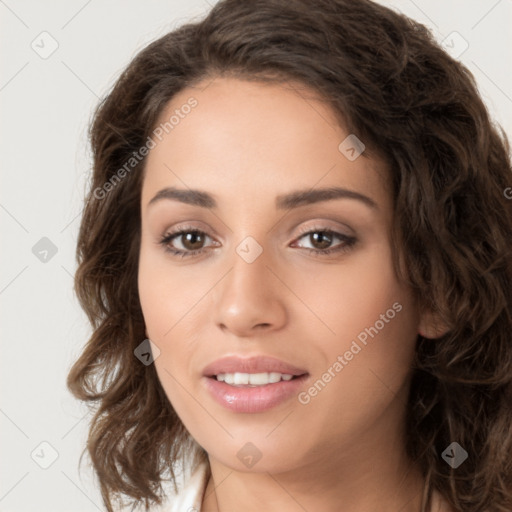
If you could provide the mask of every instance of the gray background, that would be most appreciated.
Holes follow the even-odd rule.
[[[86,463],[80,476],[77,463],[87,435],[87,410],[68,393],[64,384],[68,371],[91,332],[73,293],[74,253],[87,174],[91,163],[85,134],[93,108],[137,51],[153,40],[194,17],[200,17],[211,7],[206,0],[153,0],[149,1],[93,0],[54,1],[0,0],[1,73],[0,77],[2,180],[0,191],[0,218],[2,238],[0,269],[1,343],[0,420],[1,438],[0,511],[87,511],[104,510],[97,485]],[[428,25],[439,40],[446,40],[451,52],[466,64],[477,79],[482,95],[496,121],[512,134],[512,35],[512,0],[396,0],[383,2]]]

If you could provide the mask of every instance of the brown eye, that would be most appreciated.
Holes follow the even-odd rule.
[[[195,253],[202,250],[206,238],[211,238],[205,233],[196,229],[188,229],[184,228],[180,230],[166,235],[162,238],[161,243],[172,252]],[[181,247],[176,247],[176,243],[181,244]]]
[[[185,249],[193,251],[194,250],[201,249],[204,242],[204,238],[205,238],[203,233],[199,231],[191,231],[189,232],[183,232],[177,236],[177,238],[181,237],[181,242]]]
[[[310,239],[315,247],[316,248],[322,250],[328,248],[332,242],[333,237],[332,234],[325,231],[317,231],[309,234]]]
[[[303,247],[305,250],[318,256],[327,255],[331,253],[341,253],[350,250],[355,244],[357,240],[354,236],[350,236],[342,234],[327,228],[314,228],[304,233],[296,240],[306,239],[312,247]],[[341,240],[336,245],[332,245],[335,239]]]
[[[212,238],[204,232],[194,228],[187,228],[185,227],[177,231],[164,235],[161,239],[159,243],[164,246],[165,251],[181,258],[195,255],[206,252],[205,240]],[[298,247],[319,256],[326,255],[330,253],[341,253],[350,249],[356,242],[356,238],[352,236],[348,236],[334,231],[330,229],[313,229],[302,234],[297,240],[309,238],[309,243],[314,247]],[[331,247],[335,239],[339,239],[341,242]],[[210,245],[218,245],[218,243],[214,242]]]

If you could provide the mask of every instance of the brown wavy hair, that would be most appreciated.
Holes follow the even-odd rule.
[[[450,331],[433,341],[418,337],[407,416],[407,451],[427,479],[423,511],[429,508],[434,488],[459,512],[503,512],[512,510],[512,232],[511,167],[509,143],[502,129],[492,123],[469,70],[445,53],[423,25],[369,0],[220,0],[202,21],[186,24],[148,45],[133,59],[95,111],[89,132],[93,155],[93,172],[79,231],[75,292],[92,325],[92,335],[67,377],[69,391],[94,409],[87,446],[106,508],[112,512],[112,499],[128,498],[132,503],[162,503],[165,477],[175,485],[175,464],[193,453],[192,466],[207,458],[204,450],[191,438],[165,395],[153,365],[145,366],[134,356],[134,350],[146,336],[137,287],[137,273],[140,238],[140,196],[145,157],[119,180],[119,171],[146,142],[168,102],[182,89],[222,75],[248,80],[299,83],[314,91],[330,106],[350,133],[356,133],[366,146],[365,156],[376,155],[389,164],[394,205],[393,235],[396,271],[413,289],[422,306],[431,310]],[[468,459],[455,470],[442,459],[441,454],[455,440],[468,452]]]

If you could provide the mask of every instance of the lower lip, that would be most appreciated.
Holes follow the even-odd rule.
[[[232,411],[240,413],[256,413],[266,411],[288,400],[293,396],[297,395],[304,383],[308,375],[306,374],[291,380],[254,387],[236,387],[209,377],[203,377],[203,381],[208,391],[219,404]]]

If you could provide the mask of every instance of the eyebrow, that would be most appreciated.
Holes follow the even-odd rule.
[[[369,197],[356,191],[338,187],[329,187],[320,189],[307,189],[294,191],[286,194],[280,195],[276,197],[276,208],[281,210],[286,209],[292,209],[311,204],[330,200],[341,199],[351,199],[360,201],[370,208],[379,210],[375,201]],[[173,187],[169,187],[158,191],[154,197],[149,201],[148,206],[165,199],[169,200],[173,200],[187,204],[204,208],[215,209],[219,206],[213,196],[204,191],[192,189],[180,189]]]

